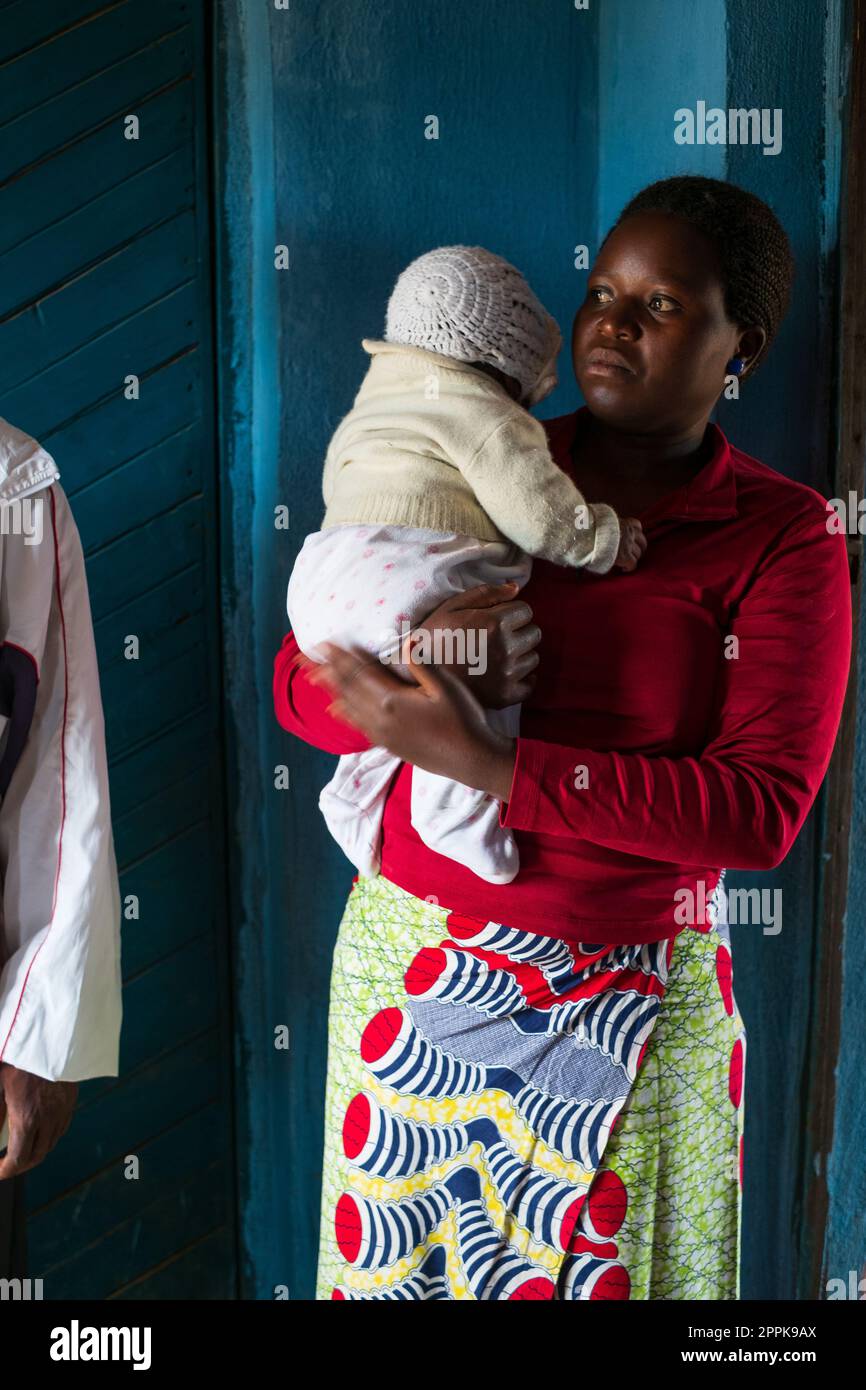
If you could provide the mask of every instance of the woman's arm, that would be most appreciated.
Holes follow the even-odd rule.
[[[273,696],[276,718],[282,727],[313,746],[330,753],[341,754],[363,751],[371,746],[370,741],[354,726],[330,711],[335,698],[322,684],[315,684],[310,678],[313,666],[299,649],[293,633],[288,631],[274,660]]]
[[[701,756],[678,758],[597,752],[519,738],[508,803],[500,818],[502,825],[535,832],[580,837],[623,852],[685,864],[719,864],[742,869],[770,869],[786,857],[813,803],[829,763],[844,703],[851,651],[850,581],[844,537],[827,533],[825,515],[813,513],[787,532],[784,544],[769,555],[740,604],[729,631],[738,641],[737,657],[721,661],[715,727]]]
[[[825,513],[816,511],[789,529],[784,542],[768,555],[738,608],[729,634],[737,639],[736,655],[721,661],[714,732],[701,756],[680,758],[596,752],[524,738],[506,740],[485,728],[478,703],[444,671],[419,671],[420,686],[407,689],[389,672],[367,668],[356,678],[357,661],[338,651],[321,670],[339,692],[338,706],[381,745],[405,761],[487,791],[505,802],[500,823],[519,830],[581,838],[631,854],[678,863],[764,870],[778,865],[788,852],[811,807],[829,762],[843,705],[851,652],[850,584],[844,536],[827,534]]]
[[[488,708],[502,708],[523,701],[532,690],[538,657],[535,649],[541,633],[532,620],[532,609],[523,601],[515,598],[517,585],[511,582],[501,585],[479,585],[442,603],[416,630],[434,631],[479,628],[484,630],[488,668],[484,674],[471,674],[455,665],[455,672]],[[272,690],[276,718],[283,728],[323,751],[339,754],[363,751],[371,746],[371,741],[355,726],[332,712],[333,694],[312,679],[315,667],[301,652],[291,630],[284,637],[275,659]]]

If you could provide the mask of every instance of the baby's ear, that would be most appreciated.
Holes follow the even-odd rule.
[[[538,382],[533,390],[525,395],[523,402],[524,406],[528,409],[535,405],[539,404],[548,397],[558,384],[558,375],[554,368]]]

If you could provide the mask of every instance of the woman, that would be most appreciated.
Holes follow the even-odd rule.
[[[365,655],[331,648],[327,665],[311,669],[288,634],[274,666],[275,711],[283,727],[335,754],[381,745],[404,761],[387,799],[380,878],[355,880],[338,933],[332,979],[318,1299],[737,1299],[739,1292],[745,1030],[733,996],[724,868],[768,869],[781,863],[801,828],[825,773],[838,727],[850,658],[851,606],[844,538],[828,530],[826,500],[733,447],[709,417],[730,375],[749,380],[765,357],[787,307],[793,265],[785,232],[762,200],[728,183],[688,175],[651,184],[629,203],[601,246],[573,326],[572,364],[587,405],[545,425],[553,455],[587,497],[642,520],[649,549],[634,572],[596,577],[537,562],[520,602],[493,590],[451,601],[426,620],[426,629],[480,628],[488,640],[487,676],[419,664],[411,687]],[[412,766],[456,778],[501,800],[501,823],[517,831],[522,870],[512,884],[493,887],[426,849],[409,825]],[[480,707],[525,700],[519,739],[509,740],[489,730]]]

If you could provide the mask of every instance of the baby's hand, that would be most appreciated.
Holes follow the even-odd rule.
[[[620,518],[621,535],[619,548],[613,567],[626,571],[633,571],[636,567],[647,548],[647,540],[641,522],[636,518]]]

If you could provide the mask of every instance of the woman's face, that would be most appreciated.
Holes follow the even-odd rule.
[[[618,429],[650,433],[687,430],[705,423],[723,388],[728,360],[737,352],[754,358],[766,336],[761,328],[738,329],[726,316],[717,254],[710,240],[681,218],[653,211],[630,215],[608,238],[589,274],[586,299],[575,316],[572,337],[572,357],[576,380],[593,415]],[[603,361],[606,353],[617,354],[624,365]]]

